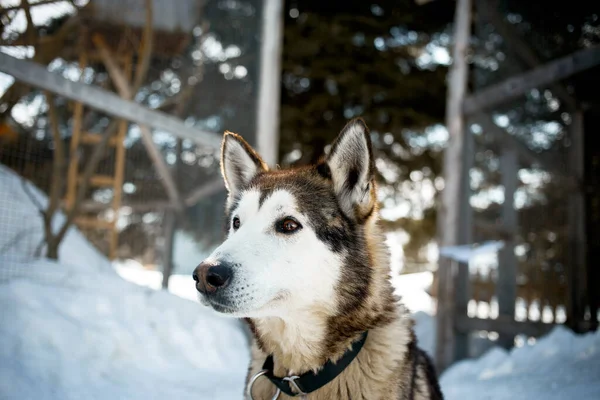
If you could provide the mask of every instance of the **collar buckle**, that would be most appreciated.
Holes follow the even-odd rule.
[[[288,377],[283,377],[282,380],[285,381],[289,382],[289,385],[294,388],[298,395],[306,395],[309,393],[305,393],[299,386],[296,382],[296,380],[300,378],[299,376],[292,376]]]

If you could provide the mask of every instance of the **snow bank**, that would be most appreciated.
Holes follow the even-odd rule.
[[[441,378],[441,385],[447,400],[474,398],[482,400],[521,400],[542,399],[547,400],[582,399],[600,399],[600,331],[578,336],[562,326],[556,326],[550,334],[538,340],[536,344],[515,348],[508,352],[499,348],[493,348],[477,360],[468,360],[457,363],[445,372]]]
[[[19,267],[58,272],[54,275],[49,273],[44,280],[15,278],[0,284],[0,360],[0,398],[25,400],[116,399],[139,400],[160,399],[240,399],[249,359],[246,339],[238,321],[217,316],[200,305],[165,292],[145,288],[126,281],[115,274],[85,272],[46,260],[38,260]],[[17,268],[18,261],[11,260],[12,266]],[[5,258],[0,265],[5,266],[8,262]]]
[[[48,200],[44,193],[29,182],[24,180],[7,167],[0,165],[0,255],[17,260],[32,260],[36,258],[36,252],[43,240],[44,230],[42,218],[38,209],[38,205],[45,208]],[[85,238],[76,228],[72,227],[66,235],[59,249],[59,258],[62,264],[69,264],[90,271],[113,272],[111,266],[107,259],[92,245]],[[53,221],[53,227],[58,231],[66,217],[61,213],[57,213]],[[5,268],[2,273],[21,273],[18,271],[9,271]]]

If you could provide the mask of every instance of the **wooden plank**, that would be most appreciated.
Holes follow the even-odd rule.
[[[97,187],[108,187],[113,186],[115,181],[113,176],[106,175],[95,175],[91,176],[89,181],[90,185]],[[79,183],[81,183],[82,177],[79,178]]]
[[[168,289],[169,279],[174,269],[173,254],[174,256],[174,241],[177,225],[177,219],[173,209],[166,209],[164,212],[164,218],[163,222],[164,230],[164,237],[165,241],[163,257],[163,264],[162,289]]]
[[[74,221],[78,227],[82,229],[100,229],[113,230],[115,223],[115,221],[108,221],[104,220],[94,217],[79,217]]]
[[[117,221],[120,213],[122,196],[125,165],[125,138],[130,124],[125,120],[119,122],[118,130],[115,137],[116,141],[115,156],[115,163],[112,207],[114,214],[114,220]],[[116,228],[116,223],[115,227],[111,233],[109,247],[109,259],[113,260],[116,258],[118,247],[118,238],[119,232]],[[128,54],[124,59],[123,64],[126,77],[132,78],[132,55]]]
[[[159,211],[168,208],[173,208],[173,206],[170,202],[166,201],[162,201],[157,201],[139,202],[133,202],[121,203],[120,208],[130,208],[134,212],[138,212]],[[95,213],[103,211],[112,208],[112,203],[105,203],[97,202],[92,200],[88,200],[81,203],[80,210],[83,212]]]
[[[260,58],[260,70],[258,100],[257,133],[257,149],[267,164],[273,165],[277,164],[279,137],[279,118],[281,83],[281,58],[283,42],[283,0],[264,0],[263,5],[261,53]]]
[[[204,198],[217,193],[225,189],[222,178],[214,178],[201,185],[186,197],[184,201],[187,207],[191,207]],[[168,208],[173,208],[172,204],[166,201],[150,201],[146,202],[141,202],[125,203],[121,204],[121,207],[128,207],[133,209],[133,211],[138,212],[157,210]],[[110,203],[103,203],[92,201],[87,201],[82,203],[81,210],[87,212],[97,212],[111,208]]]
[[[73,124],[71,141],[70,142],[69,163],[67,175],[66,208],[69,209],[74,206],[77,188],[77,181],[79,157],[77,150],[79,146],[83,121],[83,104],[77,101],[74,105]],[[84,52],[81,52],[79,58],[79,67],[81,72],[80,79],[83,79],[83,72],[87,65],[87,59]]]
[[[454,43],[452,54],[454,61],[450,69],[447,99],[446,124],[449,134],[449,142],[444,154],[443,169],[445,186],[440,204],[438,215],[438,241],[441,247],[462,244],[460,225],[463,218],[461,203],[469,200],[464,198],[463,182],[460,174],[464,171],[465,123],[461,107],[466,93],[468,68],[466,59],[469,43],[471,19],[471,0],[458,0],[456,5]],[[444,257],[440,257],[438,269],[438,290],[435,364],[440,372],[453,363],[455,358],[456,342],[454,325],[455,311],[454,296],[456,288],[452,270],[452,263],[450,259]]]
[[[473,223],[473,212],[470,202],[471,191],[470,182],[470,171],[474,163],[475,147],[473,135],[471,131],[465,128],[464,135],[462,165],[460,172],[460,183],[461,199],[459,203],[458,240],[458,244],[468,244],[472,243]],[[468,315],[468,304],[471,298],[471,292],[469,263],[455,262],[456,268],[456,273],[454,277],[454,290],[455,304],[454,315]],[[454,359],[459,360],[469,357],[469,335],[461,331],[454,331],[455,340]]]
[[[540,337],[550,332],[556,325],[530,321],[516,321],[512,318],[504,316],[498,316],[498,318],[494,319],[470,318],[466,316],[457,316],[455,323],[456,329],[469,332],[482,330],[496,332],[501,335],[510,336],[514,336],[518,334],[522,334],[534,337]]]
[[[568,286],[567,305],[567,322],[575,331],[580,331],[578,324],[584,320],[586,301],[587,276],[586,272],[587,258],[586,213],[585,200],[583,189],[585,167],[584,144],[584,114],[582,110],[578,110],[572,114],[572,122],[570,130],[571,145],[568,150],[568,169],[576,178],[579,184],[576,190],[569,191],[568,202],[568,235],[569,239],[568,248],[567,282]]]
[[[600,46],[596,46],[590,48],[584,49],[546,64],[538,67],[532,70],[507,79],[497,84],[491,85],[471,95],[464,99],[463,110],[465,114],[471,115],[480,111],[487,110],[517,98],[523,95],[532,89],[542,87],[551,84],[580,72],[594,67],[600,65]]]
[[[51,92],[69,99],[74,100],[115,117],[124,119],[156,129],[164,131],[181,138],[191,140],[201,145],[219,149],[221,142],[221,136],[212,132],[199,130],[189,126],[179,119],[159,111],[152,110],[134,102],[122,99],[117,95],[108,91],[94,86],[68,80],[58,74],[47,71],[45,67],[34,62],[18,59],[0,52],[0,71],[10,75],[16,80]]]
[[[518,174],[519,166],[516,149],[505,146],[501,155],[500,160],[501,183],[504,188],[504,200],[501,210],[501,215],[504,229],[511,234],[504,243],[504,247],[499,251],[498,260],[498,278],[496,286],[496,296],[498,300],[499,314],[501,316],[514,319],[517,290],[517,273],[518,261],[514,252],[515,243],[514,239],[518,231],[518,216],[517,211],[514,206],[514,197],[518,184]],[[506,348],[511,348],[514,344],[514,336],[501,334],[499,340],[499,344]]]
[[[148,126],[144,124],[139,124],[142,141],[151,160],[160,178],[161,183],[165,189],[169,197],[173,202],[176,209],[181,213],[185,208],[173,178],[160,151],[155,144]],[[93,40],[103,59],[103,62],[120,95],[125,99],[129,99],[133,98],[134,94],[126,76],[113,59],[109,51],[107,46],[99,35],[94,35]]]
[[[81,134],[80,143],[83,144],[90,145],[94,145],[100,143],[102,140],[102,136],[104,136],[100,133],[93,133],[87,132],[82,135]],[[118,143],[117,139],[118,138],[114,136],[109,139],[108,143],[110,146],[114,146]]]

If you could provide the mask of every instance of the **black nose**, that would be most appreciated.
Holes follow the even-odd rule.
[[[196,282],[196,287],[198,291],[204,294],[208,294],[216,292],[217,289],[221,289],[227,287],[231,281],[232,275],[233,275],[231,266],[227,263],[223,262],[219,263],[209,263],[203,262],[193,271],[193,278]]]

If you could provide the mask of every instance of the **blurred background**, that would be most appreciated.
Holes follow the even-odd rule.
[[[592,1],[551,2],[504,0],[405,0],[349,1],[275,0],[0,0],[0,289],[3,312],[0,334],[6,344],[0,351],[9,361],[0,382],[0,398],[142,398],[150,393],[183,398],[200,393],[206,398],[240,398],[209,384],[220,379],[239,392],[248,359],[222,347],[246,348],[246,333],[233,321],[220,319],[187,300],[196,298],[190,272],[224,237],[223,207],[226,194],[218,166],[220,137],[225,129],[240,134],[259,150],[269,164],[285,167],[316,162],[351,117],[365,118],[375,147],[382,221],[390,251],[392,283],[416,316],[418,338],[443,372],[458,360],[479,357],[493,347],[505,350],[487,368],[496,373],[511,350],[533,345],[546,334],[556,335],[555,348],[599,327],[600,273],[594,262],[600,255],[600,143],[593,137],[600,128],[600,8]],[[445,374],[449,398],[464,396],[473,388],[463,385],[483,364],[473,364],[471,370]],[[200,388],[170,389],[169,367],[180,380],[194,382],[193,370],[204,370],[209,377]],[[564,373],[540,380],[573,378],[565,384],[600,391],[579,374]],[[105,381],[102,374],[142,364],[142,370]],[[600,355],[581,368],[600,375]],[[94,365],[92,375],[74,371],[74,365]],[[156,384],[141,391],[134,383],[145,382],[154,375]],[[536,398],[542,392],[523,392],[523,398]],[[41,381],[39,393],[28,384]]]

